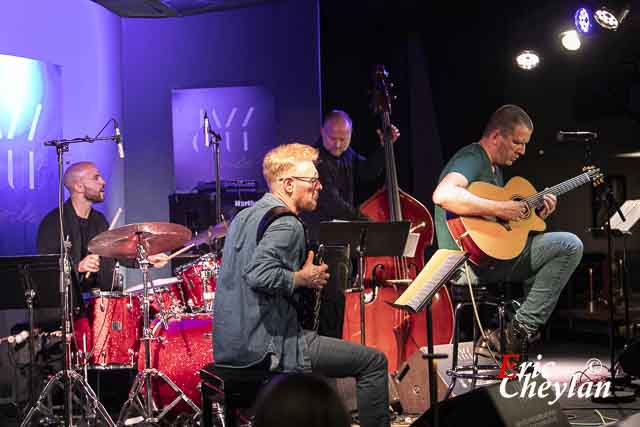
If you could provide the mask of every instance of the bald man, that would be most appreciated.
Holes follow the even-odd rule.
[[[63,207],[63,218],[64,232],[72,244],[70,254],[74,271],[78,273],[77,278],[82,291],[98,288],[105,291],[112,290],[112,277],[115,260],[108,258],[102,258],[97,255],[88,253],[88,245],[91,239],[108,229],[109,224],[104,215],[93,208],[93,205],[104,201],[106,183],[100,172],[93,162],[79,162],[71,165],[65,172],[63,179],[64,184],[70,195]],[[38,229],[37,248],[39,253],[59,253],[59,217],[58,208],[55,208],[44,217]],[[149,258],[155,267],[160,267],[166,264],[166,255],[160,254]],[[88,278],[84,278],[87,272],[95,273]]]
[[[104,215],[93,208],[93,203],[100,203],[104,201],[106,183],[100,172],[94,163],[88,162],[73,163],[65,172],[63,182],[70,195],[63,207],[63,218],[64,232],[69,238],[72,245],[70,251],[71,261],[75,272],[80,273],[76,276],[83,291],[94,288],[99,288],[106,291],[111,289],[112,274],[115,260],[107,258],[101,258],[97,255],[88,253],[88,244],[91,239],[107,229],[109,224]],[[59,234],[59,217],[58,208],[55,208],[44,217],[38,229],[37,248],[39,253],[60,253]],[[86,272],[97,273],[91,275],[88,280],[84,277]]]
[[[367,220],[358,210],[356,192],[357,186],[372,182],[383,173],[385,162],[382,133],[378,129],[379,145],[367,159],[351,148],[352,120],[346,112],[339,110],[332,110],[326,114],[320,132],[320,137],[316,143],[319,153],[317,168],[323,189],[319,197],[317,210],[310,212],[305,212],[300,216],[308,227],[310,241],[319,240],[319,225],[321,221],[342,220]],[[337,274],[332,274],[328,285],[323,292],[318,332],[323,335],[338,338],[342,337],[344,305],[344,298]],[[390,131],[391,142],[395,142],[401,134],[396,127],[391,124]],[[331,271],[338,271],[336,265],[330,265]]]

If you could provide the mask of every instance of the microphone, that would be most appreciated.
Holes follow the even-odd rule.
[[[117,120],[114,119],[114,132],[115,130],[114,140],[117,144],[118,150],[118,154],[120,159],[124,159],[125,157],[123,143],[120,129]]]
[[[598,136],[597,132],[585,131],[560,131],[557,133],[556,140],[559,142],[589,142],[595,140],[597,140]]]
[[[209,120],[206,111],[204,113],[204,126],[203,124],[204,132],[204,139],[205,147],[209,148],[210,142],[209,135]]]
[[[20,333],[13,336],[6,337],[6,341],[11,344],[19,344],[25,341],[29,336],[29,332],[25,330],[24,330],[20,332]]]

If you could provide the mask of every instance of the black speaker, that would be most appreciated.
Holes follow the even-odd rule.
[[[428,377],[428,366],[427,361],[422,355],[427,353],[424,347],[417,351],[401,365],[396,373],[392,374],[392,378],[398,390],[399,397],[404,413],[409,414],[421,414],[429,408],[430,404],[430,393]],[[437,388],[438,400],[442,400],[445,396],[447,391],[448,385],[440,376],[440,372],[435,372],[435,379],[437,382]],[[438,364],[436,360],[436,368]]]
[[[558,403],[548,404],[552,401],[551,397],[543,398],[537,396],[529,397],[528,393],[523,399],[519,395],[522,388],[519,381],[513,380],[506,383],[505,391],[511,395],[515,394],[519,396],[509,397],[502,396],[499,384],[483,387],[442,402],[438,404],[439,414],[438,418],[440,427],[463,427],[481,425],[485,427],[531,427],[535,426],[556,427],[571,427]],[[433,427],[433,408],[431,408],[413,423],[411,427]],[[530,380],[540,384],[545,380],[540,376]],[[553,394],[550,388],[546,393]]]

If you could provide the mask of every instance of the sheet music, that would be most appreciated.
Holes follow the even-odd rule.
[[[404,250],[403,257],[413,258],[415,255],[420,236],[422,236],[418,233],[409,233],[406,241]]]
[[[459,251],[440,249],[431,258],[409,287],[392,305],[399,308],[410,309],[410,311],[417,312],[425,302],[438,287],[441,283],[447,279],[468,257],[466,253]]]
[[[617,230],[623,233],[628,233],[640,218],[640,200],[626,200],[620,208],[620,209],[627,220],[623,222],[620,216],[616,211],[610,220],[610,225],[612,230]]]

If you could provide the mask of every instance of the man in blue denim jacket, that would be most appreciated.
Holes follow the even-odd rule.
[[[356,377],[357,394],[361,426],[388,426],[387,361],[384,354],[374,349],[337,339],[321,336],[300,326],[295,308],[292,303],[294,290],[299,287],[320,288],[325,285],[328,278],[327,265],[313,265],[313,252],[307,252],[304,228],[297,216],[300,212],[315,210],[321,186],[315,164],[318,154],[317,149],[301,144],[290,144],[277,147],[266,154],[263,163],[263,173],[270,191],[252,207],[241,211],[232,222],[226,238],[214,305],[214,360],[218,366],[243,368],[261,365],[278,372],[312,372],[329,377]],[[258,229],[265,215],[274,207],[285,207],[295,214],[282,216],[271,223],[258,242]]]

